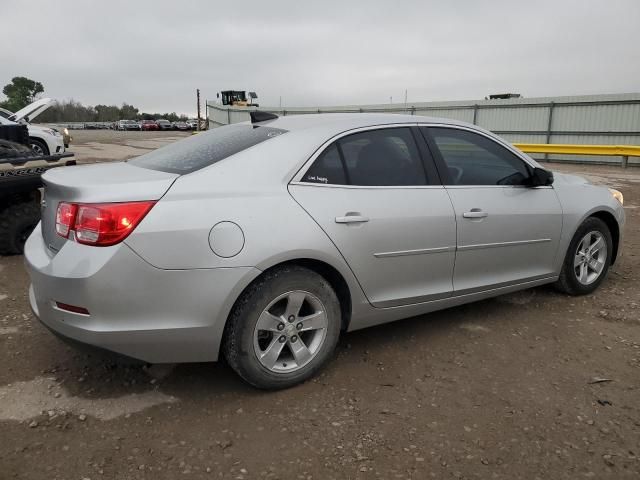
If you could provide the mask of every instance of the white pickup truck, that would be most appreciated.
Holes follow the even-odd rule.
[[[17,111],[16,116],[20,123],[8,119],[0,114],[0,255],[16,254],[21,253],[26,239],[40,219],[40,200],[41,174],[52,168],[76,164],[74,160],[68,159],[74,154],[65,152],[63,136],[45,127],[27,124],[28,114],[23,115]]]

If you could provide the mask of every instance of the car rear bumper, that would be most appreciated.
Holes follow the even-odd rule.
[[[38,225],[25,245],[25,262],[31,278],[29,298],[32,311],[46,327],[65,337],[151,363],[210,361],[217,359],[225,322],[233,303],[242,290],[260,273],[257,269],[248,267],[186,270],[165,270],[154,267],[143,260],[125,244],[102,248],[85,246],[68,240],[55,256],[48,251]],[[89,316],[60,309],[56,302],[84,308],[89,311]]]

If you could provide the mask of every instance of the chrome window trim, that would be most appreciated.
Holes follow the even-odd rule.
[[[447,189],[468,189],[489,188],[496,189],[494,188],[507,189],[525,189],[529,190],[548,189],[553,189],[552,185],[535,186],[519,185],[443,185]]]
[[[399,186],[363,186],[355,185],[323,184],[311,182],[304,182],[302,179],[315,160],[332,144],[339,139],[349,135],[366,131],[393,128],[410,128],[414,126],[432,128],[449,128],[467,131],[481,135],[505,148],[531,168],[540,168],[530,158],[507,142],[498,137],[472,126],[444,123],[437,123],[411,122],[409,123],[398,123],[360,127],[348,130],[335,135],[324,142],[318,148],[300,167],[289,183],[291,185],[298,185],[319,187],[361,189],[408,189],[441,188],[502,188],[553,189],[553,185],[533,187],[522,185],[425,185]]]
[[[354,189],[370,190],[391,189],[444,189],[444,185],[422,185],[408,186],[404,185],[400,186],[373,186],[351,185],[329,184],[324,184],[309,182],[297,181],[293,181],[288,184],[290,185],[319,187],[323,188]]]
[[[372,130],[378,130],[396,128],[409,128],[417,126],[417,122],[399,123],[360,127],[348,130],[335,135],[324,142],[318,148],[303,164],[288,184],[298,184],[316,186],[348,187],[381,188],[413,188],[432,187],[435,185],[396,186],[360,186],[350,185],[322,184],[311,182],[304,182],[302,179],[308,170],[318,157],[331,145],[338,140],[346,136]],[[418,143],[416,140],[416,147],[418,147]]]

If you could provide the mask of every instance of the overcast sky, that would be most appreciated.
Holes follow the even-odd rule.
[[[203,99],[215,99],[215,93],[226,88],[258,92],[260,104],[292,106],[380,103],[403,102],[406,88],[409,101],[480,99],[497,92],[517,92],[527,97],[558,95],[633,92],[640,91],[640,0],[510,0],[405,1],[401,0],[229,1],[126,0],[78,1],[27,0],[1,3],[2,45],[0,52],[0,88],[14,76],[26,76],[44,83],[46,95],[59,99],[74,99],[90,105],[131,103],[145,111],[195,113],[195,89],[200,87]]]

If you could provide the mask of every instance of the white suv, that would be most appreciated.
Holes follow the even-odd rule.
[[[52,103],[52,99],[48,98],[44,98],[32,103],[15,113],[13,113],[5,109],[0,109],[0,124],[25,123],[28,125],[29,141],[31,147],[37,154],[46,155],[60,154],[65,152],[65,145],[63,136],[57,130],[43,126],[29,124],[33,119],[48,108]]]

